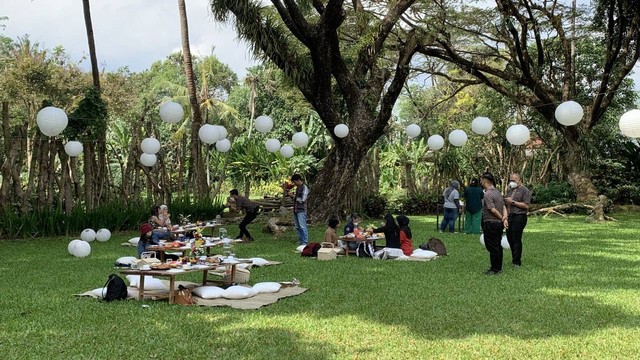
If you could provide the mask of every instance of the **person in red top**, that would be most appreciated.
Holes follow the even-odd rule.
[[[399,215],[396,219],[400,229],[399,234],[400,242],[400,246],[405,256],[411,256],[413,252],[412,237],[411,230],[408,225],[409,225],[409,218],[403,215]]]

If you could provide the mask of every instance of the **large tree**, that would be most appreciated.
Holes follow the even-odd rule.
[[[409,11],[415,0],[401,0],[393,2],[364,2],[357,0],[347,4],[344,0],[314,1],[272,0],[272,6],[263,6],[260,0],[211,0],[214,17],[220,21],[233,21],[239,36],[252,44],[254,52],[263,59],[273,62],[292,80],[316,111],[335,142],[315,182],[310,200],[310,214],[320,220],[340,210],[347,194],[356,180],[359,168],[368,151],[384,133],[397,99],[409,74],[411,60],[419,45],[427,47],[430,37],[419,29],[407,31],[399,22],[404,13]],[[333,127],[344,122],[350,127],[350,136],[343,139],[334,136]]]
[[[564,138],[566,146],[566,165],[567,177],[574,187],[580,201],[595,198],[596,193],[588,172],[583,139],[601,120],[620,89],[624,87],[624,79],[632,70],[640,55],[640,3],[636,0],[594,0],[591,5],[573,10],[568,3],[556,0],[495,0],[495,8],[469,6],[458,1],[439,1],[438,5],[428,17],[418,16],[406,19],[408,26],[432,30],[438,34],[435,42],[428,46],[419,46],[419,52],[427,57],[440,59],[462,71],[458,75],[427,69],[422,70],[444,76],[465,86],[482,83],[520,105],[528,107],[536,112]],[[560,102],[574,100],[580,103],[585,110],[584,120],[576,126],[563,126],[555,120],[554,112]]]

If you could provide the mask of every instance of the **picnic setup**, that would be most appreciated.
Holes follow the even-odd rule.
[[[0,358],[8,359],[640,359],[640,220],[640,0],[340,1],[252,0],[132,1],[60,0],[56,1],[5,1],[0,8],[0,325]]]

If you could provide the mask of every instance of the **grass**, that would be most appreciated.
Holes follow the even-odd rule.
[[[252,225],[256,242],[237,246],[237,257],[259,256],[285,263],[252,271],[252,282],[297,280],[310,290],[299,296],[283,299],[259,310],[171,306],[164,301],[148,301],[149,309],[136,301],[106,303],[71,295],[103,286],[117,257],[135,254],[135,249],[118,245],[135,234],[131,233],[116,234],[108,243],[93,243],[90,258],[76,259],[66,253],[67,238],[1,241],[2,253],[0,285],[0,356],[4,359],[142,359],[147,358],[206,359],[364,359],[573,358],[637,358],[640,351],[640,269],[638,265],[640,226],[637,213],[615,214],[619,223],[587,224],[582,216],[565,219],[531,218],[526,230],[522,269],[509,268],[510,254],[505,253],[505,270],[502,276],[486,277],[481,273],[488,268],[488,255],[474,235],[442,234],[450,256],[430,262],[378,261],[351,257],[325,262],[302,258],[291,251],[295,248],[294,231],[279,240],[259,233],[259,225]],[[436,233],[434,217],[412,217],[414,247]],[[325,228],[311,228],[311,239],[319,239]]]

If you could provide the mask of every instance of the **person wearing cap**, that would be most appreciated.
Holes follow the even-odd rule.
[[[252,241],[254,240],[246,227],[257,217],[259,209],[257,205],[245,197],[239,195],[238,189],[233,189],[230,191],[230,195],[234,200],[236,205],[230,205],[237,211],[244,210],[245,216],[239,225],[240,233],[235,239],[245,239],[248,241]]]
[[[525,187],[519,174],[515,173],[510,175],[509,185],[509,189],[507,193],[507,197],[504,199],[508,210],[508,227],[506,233],[512,254],[512,265],[517,268],[521,266],[522,246],[522,239],[523,231],[527,223],[527,214],[531,198],[531,191]]]
[[[461,206],[459,201],[460,197],[459,191],[460,183],[456,180],[450,181],[450,186],[443,192],[444,202],[444,210],[443,219],[440,225],[439,233],[443,233],[448,226],[450,234],[455,232],[455,222],[459,215]]]
[[[294,224],[298,235],[299,245],[307,245],[308,241],[307,212],[307,204],[309,193],[309,188],[304,183],[300,174],[295,174],[291,177],[291,181],[296,185],[296,190],[294,194],[285,189],[287,196],[291,197],[294,201],[293,211],[294,215]]]
[[[485,272],[485,275],[496,275],[501,274],[503,258],[503,249],[501,245],[501,239],[504,228],[508,226],[508,221],[507,212],[502,195],[495,187],[495,179],[491,173],[487,172],[481,176],[480,183],[484,191],[484,202],[482,210],[482,226],[484,237],[485,246],[490,255],[490,269]]]
[[[146,247],[152,245],[158,245],[159,243],[158,237],[153,233],[153,228],[151,224],[147,223],[143,223],[140,227],[140,236],[137,247],[137,257],[140,258],[142,253],[146,251]]]

